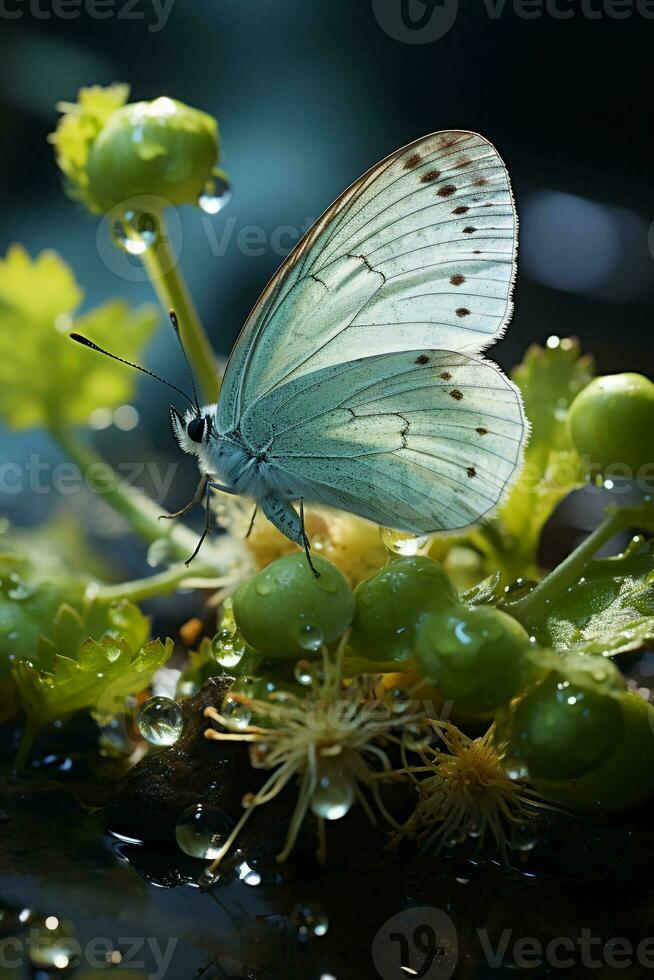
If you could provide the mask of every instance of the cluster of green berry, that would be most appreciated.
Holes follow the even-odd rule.
[[[309,658],[350,630],[345,671],[381,673],[386,687],[411,687],[411,696],[424,704],[428,715],[452,716],[460,724],[495,722],[497,743],[501,744],[508,773],[528,778],[543,795],[580,811],[607,812],[632,806],[648,795],[652,779],[643,777],[643,764],[654,774],[652,711],[642,698],[626,691],[623,677],[610,659],[584,654],[562,656],[539,647],[516,618],[494,605],[477,605],[464,601],[440,563],[426,555],[396,557],[352,592],[339,569],[319,556],[314,559],[321,576],[316,579],[300,553],[281,558],[242,584],[234,596],[234,617],[243,640],[273,664],[280,659]]]

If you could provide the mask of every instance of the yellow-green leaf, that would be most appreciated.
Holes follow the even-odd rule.
[[[172,653],[173,643],[169,640],[164,644],[156,640],[144,646],[134,656],[124,638],[107,636],[100,641],[88,639],[80,646],[75,658],[56,655],[50,672],[42,671],[27,661],[20,661],[13,665],[12,672],[29,726],[36,729],[81,709],[93,709],[102,714],[114,710],[124,698],[147,687],[157,670],[166,663]]]
[[[83,292],[66,263],[53,251],[42,252],[35,260],[19,245],[13,245],[0,263],[0,385],[3,395],[0,401],[0,418],[13,430],[41,426],[47,427],[87,423],[90,413],[99,408],[114,408],[128,400],[134,392],[135,374],[118,363],[83,350],[69,339],[68,334],[73,329],[86,334],[102,347],[108,346],[130,360],[138,358],[156,323],[157,313],[152,305],[132,309],[122,300],[109,301],[81,316],[75,317],[83,298]]]

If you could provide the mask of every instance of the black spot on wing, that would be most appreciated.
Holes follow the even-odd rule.
[[[404,165],[404,170],[412,170],[420,164],[422,158],[419,153],[414,153],[405,160]]]
[[[420,179],[422,183],[426,184],[431,183],[437,181],[440,177],[442,173],[438,170],[431,170],[422,175]]]

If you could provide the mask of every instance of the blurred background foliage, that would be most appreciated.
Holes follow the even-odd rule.
[[[652,20],[583,17],[523,19],[506,3],[499,17],[490,17],[487,4],[465,5],[447,36],[427,45],[401,43],[384,33],[368,0],[261,1],[245,5],[237,0],[174,1],[161,31],[152,4],[139,0],[127,16],[56,18],[46,1],[3,23],[0,41],[1,252],[19,240],[33,257],[52,247],[70,264],[84,293],[82,315],[117,296],[136,307],[155,298],[139,262],[112,248],[107,229],[64,195],[47,136],[57,122],[56,101],[74,101],[79,86],[129,81],[133,100],[170,94],[219,118],[225,167],[235,185],[231,204],[215,218],[183,207],[170,233],[215,350],[225,356],[257,296],[295,239],[346,185],[384,154],[428,131],[449,127],[477,129],[492,138],[510,165],[521,219],[521,262],[513,327],[494,355],[507,368],[519,362],[529,344],[554,334],[579,336],[582,350],[593,352],[599,372],[632,369],[654,374],[651,326],[654,286],[651,165],[654,131],[649,60]],[[95,413],[96,446],[113,462],[178,461],[178,473],[164,504],[172,509],[185,502],[197,478],[193,461],[179,459],[168,423],[168,394],[145,378],[138,380],[134,412]],[[119,574],[134,576],[147,571],[144,547],[136,547],[101,501],[70,499],[28,490],[2,496],[2,512],[15,525],[35,525],[75,508]],[[39,428],[15,434],[0,430],[0,456],[25,464],[33,453],[55,462],[63,457]],[[148,366],[184,385],[183,367],[169,331],[158,330],[144,355]],[[119,324],[103,334],[107,344],[130,356]],[[572,521],[581,529],[594,521],[587,504]],[[90,372],[100,368],[79,350],[80,363]],[[166,607],[164,619],[179,623],[179,612]]]

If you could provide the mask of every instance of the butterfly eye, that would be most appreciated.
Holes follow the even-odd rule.
[[[203,439],[205,427],[205,419],[201,417],[196,417],[189,422],[187,428],[187,435],[194,443],[201,443]]]

